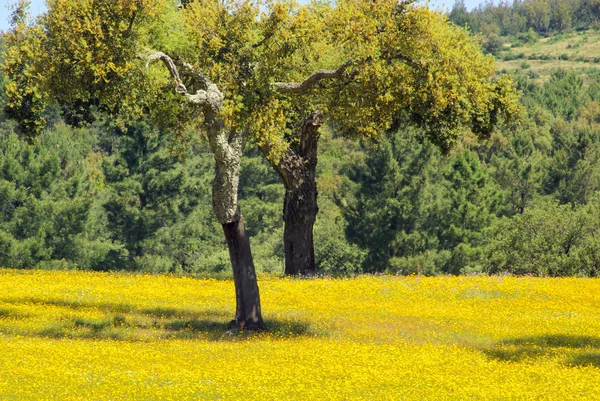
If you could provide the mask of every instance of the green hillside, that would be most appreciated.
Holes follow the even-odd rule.
[[[592,29],[583,31],[564,33],[540,39],[536,38],[530,42],[524,43],[516,41],[504,45],[502,49],[497,55],[497,65],[500,70],[510,73],[524,73],[529,77],[534,79],[539,83],[546,82],[554,71],[558,69],[572,70],[582,74],[585,83],[590,83],[589,76],[600,69],[600,32]]]

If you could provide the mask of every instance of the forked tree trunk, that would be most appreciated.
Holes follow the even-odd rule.
[[[316,177],[318,138],[318,131],[323,122],[321,111],[316,111],[306,118],[301,128],[299,142],[297,149],[290,148],[275,167],[282,179],[286,190],[283,213],[284,225],[285,275],[310,275],[316,273],[313,233],[313,229],[318,211]]]

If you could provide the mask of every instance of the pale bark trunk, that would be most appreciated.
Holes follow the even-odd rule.
[[[240,165],[243,147],[241,134],[236,132],[227,137],[220,125],[213,122],[209,128],[209,142],[216,162],[215,177],[213,184],[213,210],[218,220],[222,225],[229,250],[234,280],[236,297],[236,312],[232,325],[243,330],[262,330],[264,326],[261,311],[259,289],[248,236],[238,209],[238,193]]]

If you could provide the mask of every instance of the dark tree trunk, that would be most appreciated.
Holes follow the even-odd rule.
[[[235,319],[232,323],[240,329],[253,330],[262,330],[264,325],[261,313],[259,290],[248,236],[246,232],[242,218],[238,220],[230,223],[222,224],[229,250],[233,270],[236,298],[236,312]]]
[[[314,249],[313,228],[318,211],[317,200],[317,192],[315,176],[316,163],[302,170],[299,179],[291,186],[286,186],[286,191],[284,205],[284,238],[285,260],[285,275],[310,275],[316,272]]]
[[[290,148],[275,167],[282,179],[286,190],[283,213],[284,225],[285,275],[310,275],[316,272],[313,235],[313,228],[318,211],[316,177],[318,138],[318,131],[323,122],[321,112],[316,111],[305,120],[301,128],[299,142],[296,149]]]

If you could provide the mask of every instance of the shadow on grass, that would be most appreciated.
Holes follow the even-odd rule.
[[[27,315],[18,312],[7,308],[0,308],[0,319],[22,319],[27,317]]]
[[[300,321],[288,320],[265,319],[265,330],[259,333],[255,332],[233,331],[229,329],[232,314],[221,311],[180,309],[168,307],[138,308],[133,305],[121,303],[99,303],[60,299],[44,300],[29,298],[19,299],[3,300],[3,302],[15,305],[24,304],[68,308],[75,312],[71,317],[64,317],[40,329],[19,328],[12,331],[9,325],[3,325],[3,330],[24,336],[60,338],[105,339],[128,341],[151,341],[169,339],[196,339],[216,341],[242,341],[246,339],[269,336],[269,338],[291,338],[301,336],[315,336],[319,334],[312,330],[309,324]],[[104,316],[96,318],[86,317],[84,312],[93,311]],[[9,316],[8,311],[3,314],[0,309],[0,318]]]
[[[514,362],[550,357],[562,357],[566,354],[565,364],[572,366],[592,366],[600,368],[600,337],[554,334],[556,335],[534,336],[512,339],[503,341],[491,347],[481,350],[490,358],[503,361]]]

